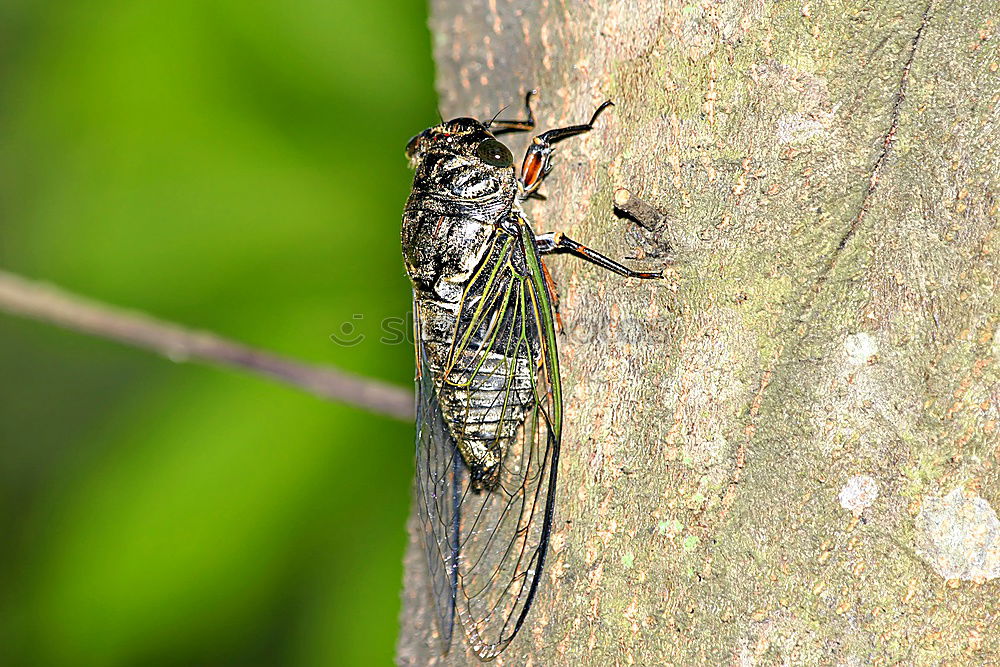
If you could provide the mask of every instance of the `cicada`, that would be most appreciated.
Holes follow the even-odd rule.
[[[549,130],[532,139],[516,176],[511,151],[495,137],[502,132],[531,130],[536,126],[529,93],[525,102],[527,119],[482,121],[458,117],[425,130],[410,141],[405,152],[416,173],[402,220],[402,247],[406,268],[412,282],[417,373],[416,476],[417,506],[444,649],[450,647],[456,615],[474,653],[486,661],[503,651],[522,627],[538,589],[552,529],[563,418],[553,281],[540,256],[556,252],[569,252],[625,277],[660,278],[662,273],[634,271],[558,233],[535,234],[521,206],[549,175],[555,143],[588,131],[610,101],[599,106],[588,123]]]

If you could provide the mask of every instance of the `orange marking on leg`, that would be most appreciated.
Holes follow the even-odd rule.
[[[542,172],[542,159],[538,154],[530,152],[525,157],[521,171],[521,177],[524,188],[529,192],[536,188]]]

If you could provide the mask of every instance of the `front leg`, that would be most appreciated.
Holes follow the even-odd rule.
[[[610,101],[606,101],[598,107],[588,123],[549,130],[533,138],[526,152],[520,174],[521,193],[519,198],[526,199],[536,192],[545,176],[551,171],[551,156],[554,150],[554,144],[566,138],[590,131],[597,118],[604,109],[614,104]]]

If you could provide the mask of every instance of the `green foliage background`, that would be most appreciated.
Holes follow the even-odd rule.
[[[411,180],[401,152],[409,136],[436,120],[425,6],[418,0],[247,2],[212,0],[55,2],[4,0],[0,10],[0,267],[101,299],[307,360],[326,362],[406,386],[412,381],[412,348],[379,343],[382,318],[406,316],[410,294],[399,256],[399,215]],[[361,665],[390,663],[395,638],[412,469],[412,427],[321,400],[249,375],[168,361],[115,344],[0,315],[0,665]],[[355,347],[336,346],[329,337],[348,321],[367,338]]]

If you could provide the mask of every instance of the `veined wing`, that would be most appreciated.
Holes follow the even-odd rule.
[[[443,364],[435,363],[421,332],[417,332],[418,363],[417,476],[418,505],[437,608],[446,645],[450,642],[454,615],[458,616],[472,648],[482,660],[492,659],[508,645],[523,624],[539,584],[551,530],[561,430],[561,392],[551,303],[531,230],[523,219],[517,219],[507,232],[498,233],[490,251],[467,286],[459,306],[452,346]],[[459,447],[466,431],[450,429],[438,396],[444,383],[467,390],[462,398],[472,431],[476,417],[495,422],[516,417],[523,421],[512,438],[505,438],[495,429],[493,445],[502,448],[502,460],[488,485],[475,481]],[[414,315],[419,330],[421,319],[419,311]]]

